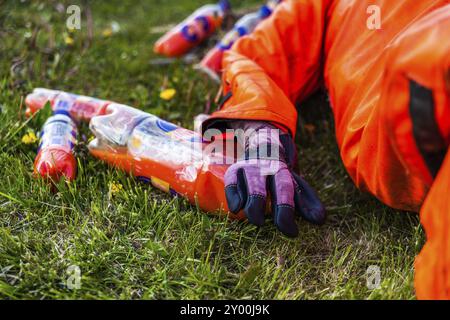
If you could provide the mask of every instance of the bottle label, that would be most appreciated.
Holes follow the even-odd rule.
[[[70,152],[74,147],[76,142],[76,131],[74,127],[69,123],[65,121],[61,120],[55,120],[46,124],[43,129],[41,133],[41,137],[40,141],[39,150],[43,148],[54,147],[58,147],[62,149],[66,150]]]
[[[100,113],[102,108],[106,102],[103,100],[98,99],[84,96],[78,96],[70,109],[70,113],[78,119],[90,119]]]
[[[54,105],[53,110],[56,112],[64,114],[69,115],[75,119],[79,120],[86,119],[90,119],[100,113],[106,101],[90,97],[73,94],[65,93],[61,93],[57,98]]]
[[[163,120],[162,119],[158,119],[157,118],[156,123],[159,129],[161,129],[163,132],[168,133],[175,130],[179,127],[174,124],[171,123]]]
[[[198,16],[192,21],[187,23],[181,30],[182,35],[187,41],[192,42],[196,42],[200,41],[210,32],[211,26],[210,21],[209,23],[208,17],[204,16]]]
[[[176,191],[172,188],[171,188],[169,183],[153,176],[148,177],[144,176],[138,176],[137,179],[145,183],[152,184],[154,187],[159,189],[175,197],[181,197],[181,195]]]
[[[156,123],[159,129],[160,129],[170,137],[176,140],[180,140],[188,142],[194,142],[201,141],[200,136],[201,135],[199,135],[193,131],[180,127],[177,126],[169,122],[159,119],[156,122]]]
[[[200,140],[194,138],[200,135],[192,131],[180,127],[160,119],[144,122],[135,128],[128,142],[128,150],[132,156],[153,159],[163,162],[170,163],[177,165],[183,165],[192,163],[201,159],[201,146],[195,143]]]

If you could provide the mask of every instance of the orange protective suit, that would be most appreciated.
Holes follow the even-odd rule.
[[[450,202],[448,198],[450,187],[450,157],[447,153],[450,137],[450,7],[448,0],[299,0],[283,2],[269,19],[261,23],[254,33],[239,40],[225,56],[223,79],[225,103],[204,125],[204,129],[230,119],[265,120],[276,124],[295,136],[298,113],[293,103],[303,100],[324,84],[328,91],[335,119],[337,140],[345,166],[357,186],[371,193],[391,207],[421,212],[421,220],[427,235],[427,243],[416,260],[415,284],[417,297],[427,299],[450,298]],[[377,27],[376,20],[379,15],[381,24]]]

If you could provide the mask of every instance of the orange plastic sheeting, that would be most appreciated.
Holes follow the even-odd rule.
[[[432,224],[431,220],[444,221],[450,214],[448,199],[449,167],[441,166],[450,142],[450,40],[450,5],[448,0],[395,1],[389,0],[296,0],[282,3],[271,17],[260,24],[252,34],[241,39],[225,54],[223,79],[224,91],[228,98],[221,108],[203,125],[204,129],[225,120],[239,119],[271,121],[294,135],[296,130],[297,114],[294,104],[303,100],[323,85],[328,91],[335,119],[337,141],[345,167],[357,186],[371,193],[387,205],[400,209],[418,211],[426,200],[421,212],[422,220],[429,240],[418,260],[416,286],[419,298],[450,298],[448,269],[450,271],[448,224]],[[435,124],[430,132],[422,129]],[[380,28],[374,22],[379,16]],[[432,131],[436,138],[429,138]]]

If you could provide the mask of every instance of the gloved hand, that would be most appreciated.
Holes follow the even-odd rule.
[[[292,167],[295,157],[295,146],[292,140],[287,134],[283,135],[278,129],[266,123],[257,122],[252,125],[246,125],[246,130],[253,130],[252,134],[245,133],[246,139],[243,143],[245,147],[245,157],[229,167],[225,175],[225,192],[228,205],[231,212],[236,213],[243,209],[248,221],[255,225],[260,226],[264,224],[266,208],[267,196],[270,195],[274,222],[277,228],[285,235],[289,237],[295,237],[299,234],[295,218],[297,214],[313,224],[323,224],[325,219],[325,209],[315,192],[303,178],[293,172]],[[272,150],[272,155],[267,151]]]

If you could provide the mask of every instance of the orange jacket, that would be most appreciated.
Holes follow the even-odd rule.
[[[299,0],[283,2],[271,17],[260,24],[254,33],[239,40],[225,56],[223,77],[224,93],[228,98],[220,109],[204,125],[204,129],[225,120],[238,119],[271,121],[295,136],[298,113],[293,103],[303,100],[323,85],[328,91],[335,119],[337,141],[345,167],[358,187],[370,192],[386,204],[399,209],[419,211],[431,188],[430,199],[422,209],[422,222],[427,232],[428,242],[421,254],[434,257],[425,259],[419,256],[417,264],[416,286],[418,298],[450,298],[450,275],[446,273],[450,266],[450,222],[448,217],[438,225],[431,223],[431,215],[435,220],[444,215],[450,216],[449,205],[445,203],[450,179],[450,161],[444,162],[450,140],[450,5],[448,0],[357,0]],[[380,28],[373,24],[379,13]]]

